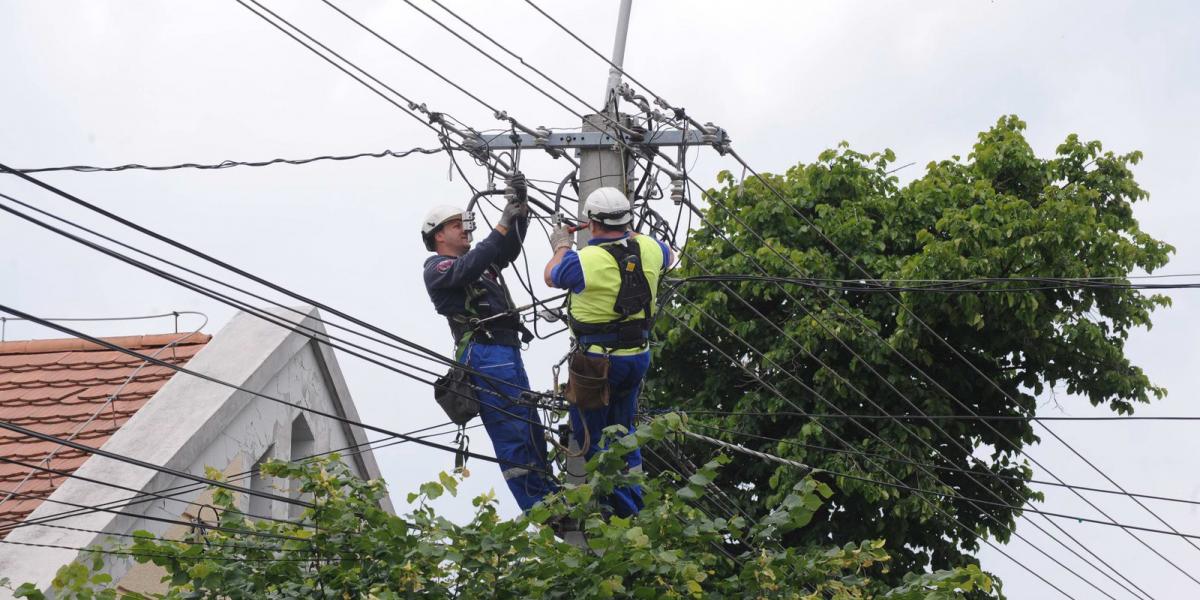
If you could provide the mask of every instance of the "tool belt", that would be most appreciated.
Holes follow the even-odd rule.
[[[460,354],[467,342],[474,341],[479,343],[520,347],[522,342],[527,343],[532,340],[533,335],[521,322],[517,316],[511,315],[472,325],[467,315],[455,315],[448,318],[452,334],[456,344],[456,352]]]
[[[568,402],[580,410],[593,410],[609,406],[610,393],[609,376],[610,362],[606,355],[589,355],[581,349],[575,349],[568,358],[568,380],[565,395]]]
[[[580,346],[585,348],[592,345],[596,345],[609,349],[633,349],[640,348],[646,345],[649,338],[649,319],[639,319],[598,324],[592,323],[583,323],[571,318],[568,323]]]

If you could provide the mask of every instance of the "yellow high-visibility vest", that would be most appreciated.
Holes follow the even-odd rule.
[[[626,239],[617,239],[610,242],[586,246],[577,252],[584,279],[585,287],[581,293],[571,293],[569,297],[569,313],[573,320],[588,324],[604,324],[622,321],[631,321],[651,317],[640,311],[624,319],[613,309],[621,283],[621,276],[616,258],[601,246],[614,243],[625,244]],[[656,304],[658,283],[664,267],[662,249],[657,241],[649,237],[640,235],[631,239],[637,244],[642,267],[651,291],[651,314]],[[644,348],[613,350],[610,355],[630,355],[644,352]],[[604,352],[603,348],[591,346],[586,349],[591,352]]]

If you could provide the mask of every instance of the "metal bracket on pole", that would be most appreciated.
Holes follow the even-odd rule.
[[[490,150],[512,149],[519,146],[564,149],[591,149],[595,150],[620,148],[624,145],[657,147],[676,146],[723,146],[730,142],[725,130],[715,126],[706,131],[700,131],[695,129],[648,132],[642,136],[624,135],[600,131],[572,131],[542,132],[546,134],[536,136],[520,133],[515,136],[509,133],[475,136],[470,138],[470,145]]]

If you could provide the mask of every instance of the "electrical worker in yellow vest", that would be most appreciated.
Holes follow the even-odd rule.
[[[607,360],[608,405],[585,410],[572,406],[570,410],[571,423],[577,439],[591,439],[585,455],[589,458],[600,449],[603,428],[620,424],[630,431],[634,431],[640,390],[650,363],[648,340],[660,277],[673,260],[671,249],[661,241],[630,231],[633,216],[630,202],[619,189],[603,187],[590,193],[585,200],[584,212],[592,236],[587,246],[573,251],[570,231],[565,225],[556,229],[550,238],[554,253],[543,273],[548,286],[568,290],[568,321],[577,345],[589,356]],[[642,490],[638,488],[617,488],[608,501],[614,514],[624,517],[639,512],[643,505]],[[640,450],[626,455],[628,466],[632,473],[642,469]]]

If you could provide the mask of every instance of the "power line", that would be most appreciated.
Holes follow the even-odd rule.
[[[366,152],[348,155],[328,155],[299,159],[276,158],[262,161],[242,161],[226,160],[219,163],[195,163],[191,162],[168,165],[149,166],[135,163],[104,167],[79,165],[17,169],[16,170],[27,174],[48,172],[69,171],[86,173],[109,172],[118,172],[130,170],[167,171],[183,169],[216,170],[238,167],[262,167],[280,164],[301,165],[322,161],[345,161],[363,158],[403,158],[415,153],[429,155],[444,152],[443,148],[414,148],[399,152],[388,149],[378,152]]]
[[[243,493],[265,499],[312,508],[314,504],[301,500],[282,496],[274,493],[246,488],[192,474],[175,468],[155,464],[128,456],[39,432],[5,421],[0,421],[0,428],[22,435],[79,451],[166,474],[179,478],[223,488],[232,492]],[[122,347],[82,334],[78,335],[95,343],[102,343],[111,349],[117,350]],[[141,355],[144,360],[163,366],[176,367],[187,372],[182,368],[149,356]],[[26,314],[0,305],[0,309],[17,314]],[[197,374],[202,378],[217,383],[222,383],[215,378]],[[121,351],[138,355],[136,351],[122,349]]]
[[[252,562],[312,562],[312,558],[255,558],[240,556],[233,557],[215,556],[204,554],[196,555],[180,554],[161,554],[130,551],[111,550],[99,548],[69,546],[65,545],[17,541],[5,539],[0,539],[0,544],[17,545],[25,547],[32,547],[58,549],[80,552],[117,556],[172,559],[202,561],[212,560],[221,561]],[[331,557],[325,560],[339,562],[345,560],[363,560],[361,559],[345,559],[341,557]]]
[[[178,333],[178,317],[184,315],[198,315],[203,317],[206,323],[208,318],[203,312],[185,310],[159,314],[122,317],[45,317],[46,321],[67,322],[103,322],[145,320],[160,318],[175,317],[176,333]],[[25,320],[0,315],[0,342],[6,341],[6,326],[9,321],[20,322]]]
[[[215,548],[227,548],[249,550],[314,554],[319,554],[320,550],[313,548],[310,544],[309,548],[272,548],[240,544],[226,544],[210,541],[206,539],[198,540],[159,538],[154,540],[163,542]],[[42,527],[71,531],[121,537],[130,539],[147,540],[142,536],[130,533],[114,532],[55,524],[43,524]],[[201,530],[217,529],[200,520],[194,521],[181,521],[177,523]],[[258,532],[251,530],[235,530],[236,533],[253,534]],[[352,551],[348,547],[342,551]]]
[[[15,497],[31,499],[38,499],[45,502],[82,509],[93,509],[121,516],[130,516],[118,510],[91,506],[84,504],[47,497],[25,492],[14,492],[10,490],[0,490],[0,491],[12,493]],[[311,541],[305,538],[263,531],[241,529],[218,525],[206,526],[210,529],[227,533],[235,533],[260,536],[266,538],[306,542]],[[138,518],[166,524],[190,526],[195,524],[185,520],[163,517],[152,514],[138,514]]]
[[[708,282],[757,282],[768,281],[836,292],[855,293],[882,293],[913,292],[945,294],[966,293],[1012,293],[1072,289],[1127,290],[1148,290],[1193,289],[1200,288],[1200,283],[1181,283],[1163,284],[1141,283],[1113,283],[1111,278],[1088,278],[1062,279],[1046,277],[990,278],[956,281],[950,280],[936,285],[916,286],[903,286],[882,280],[857,282],[814,278],[795,278],[754,275],[731,274],[696,276],[668,281],[668,285],[675,287],[685,284]],[[1023,283],[1033,284],[1029,286],[1018,285]]]
[[[1022,483],[1029,483],[1123,496],[1135,496],[1141,498],[1194,505],[1200,505],[1200,500],[1193,500],[1155,495],[1123,492],[1115,490],[1032,479],[1028,479],[991,472],[981,472],[955,467],[916,461],[853,449],[840,449],[786,439],[774,438],[750,432],[719,427],[706,423],[692,421],[691,425],[732,435],[739,435],[760,440],[825,452],[877,458],[881,460],[961,473],[970,473],[981,476],[1013,480]]]
[[[333,342],[337,341],[414,370],[436,376],[434,372],[305,325],[288,321],[281,317],[249,304],[182,278],[75,235],[6,206],[0,204],[0,209],[90,248],[254,316],[269,323],[307,337],[314,342],[336,349],[426,385],[434,385],[433,381],[423,379],[393,365],[389,365]],[[148,253],[46,212],[0,192],[0,198],[4,198],[45,215],[159,261],[295,313],[303,319],[312,318],[319,322],[328,323],[317,317],[310,317],[302,311],[281,304]],[[492,407],[497,411],[516,419],[534,423],[531,419],[516,415],[504,408]],[[413,353],[409,350],[359,333],[363,337],[402,351]],[[495,378],[487,375],[478,375],[490,388],[495,389],[492,383]],[[524,401],[495,390],[497,394],[515,403]],[[478,399],[471,396],[459,394],[465,399],[478,403]],[[473,389],[483,389],[471,383]],[[358,332],[341,327],[354,333]],[[475,373],[473,369],[467,372]]]
[[[816,419],[904,420],[946,420],[1037,421],[1084,422],[1123,421],[1200,421],[1200,416],[1146,416],[1124,415],[1100,416],[1044,416],[1002,415],[940,415],[884,414],[860,414],[804,413],[792,411],[730,411],[678,409],[693,415],[739,416],[800,416]]]
[[[582,39],[573,31],[546,12],[531,0],[524,0],[528,4],[544,17],[553,23],[559,28],[611,67],[655,97],[656,104],[675,113],[676,118],[686,119],[696,127],[702,131],[706,130],[705,126],[688,116],[682,108],[675,108],[659,95],[654,93],[646,86]]]
[[[1126,529],[1131,529],[1170,536],[1192,539],[1200,539],[1200,534],[1189,534],[1166,530],[1112,522],[1066,514],[1041,510],[975,498],[968,498],[960,495],[928,490],[900,483],[891,483],[821,468],[814,468],[799,462],[757,451],[751,450],[739,445],[697,434],[688,437],[704,440],[724,448],[793,467],[800,468],[816,473],[824,472],[837,477],[904,490],[925,495],[932,495],[958,501],[973,502],[1064,519]]]
[[[123,487],[118,488],[135,492],[135,496],[111,501],[90,508],[64,512],[37,519],[23,521],[12,525],[0,527],[0,533],[23,527],[41,525],[74,517],[101,511],[101,507],[110,508],[125,508],[156,499],[169,499],[191,505],[196,503],[182,500],[177,496],[198,492],[206,488],[206,484],[185,484],[154,492],[144,491]],[[408,442],[404,439],[385,438],[381,440],[374,440],[293,459],[292,463],[347,451],[346,455],[354,455]],[[226,480],[232,482],[240,481],[252,476],[256,470],[253,469],[230,475]],[[455,424],[450,422],[431,426],[407,432],[411,436],[428,430]],[[272,517],[243,512],[239,513],[251,519],[278,520]],[[67,476],[114,487],[119,487],[114,484],[90,480],[72,473]],[[423,439],[457,432],[453,430],[422,435]],[[481,426],[475,425],[463,429],[468,430]],[[288,523],[295,523],[291,521],[282,521]]]
[[[440,26],[445,30],[486,57],[493,62],[537,91],[545,97],[577,117],[583,119],[583,114],[571,108],[561,101],[495,58],[446,25],[438,19],[414,4],[411,0],[404,0],[409,6]],[[356,23],[377,37],[383,38],[359,22],[355,20]],[[333,6],[329,0],[322,0],[327,4]],[[388,42],[389,45],[395,46]]]
[[[347,320],[374,333],[407,347],[406,351],[445,365],[457,367],[488,382],[497,381],[495,377],[482,372],[456,360],[444,356],[430,349],[345,313],[333,307],[300,294],[220,260],[173,239],[137,224],[39,180],[14,171],[0,163],[0,171],[8,171],[47,190],[130,228],[259,284]],[[4,210],[31,222],[132,264],[128,258],[120,258],[106,249],[4,206],[0,204],[0,210]],[[307,317],[295,309],[273,302],[230,285],[221,283],[226,286]],[[48,214],[8,195],[0,194],[4,198],[44,214]],[[74,225],[83,230],[118,244],[129,247],[81,226]],[[169,279],[170,275],[154,269],[155,273]],[[184,270],[184,268],[159,258],[158,260]],[[191,273],[213,280],[194,271],[185,269]],[[322,332],[314,332],[323,336],[337,339]],[[522,388],[522,392],[540,393]],[[154,268],[143,265],[144,270]],[[394,348],[393,344],[382,342]],[[402,363],[416,369],[420,368]]]
[[[516,466],[543,473],[547,471],[533,465],[520,464],[498,458],[458,449],[365,423],[358,422],[336,414],[294,403],[266,394],[170,363],[57,324],[46,322],[28,313],[0,304],[0,310],[34,321],[67,334],[181,373],[306,412],[331,419],[344,424],[407,440],[426,446],[486,461],[511,466]],[[0,421],[0,427],[56,443],[66,443],[60,439]],[[116,460],[123,460],[118,456],[103,450],[72,443],[67,443],[78,450],[100,454]],[[142,466],[153,469],[166,469],[139,460]],[[179,477],[203,480],[197,476],[180,472]],[[306,506],[310,504],[300,502]]]

